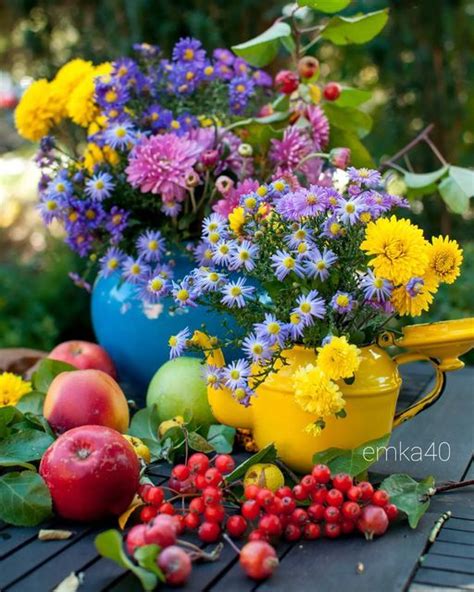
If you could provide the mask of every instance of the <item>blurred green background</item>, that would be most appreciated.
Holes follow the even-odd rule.
[[[263,3],[256,0],[116,0],[3,0],[0,4],[0,347],[22,346],[49,349],[54,343],[69,338],[92,338],[88,308],[89,296],[68,278],[68,271],[80,270],[80,263],[66,249],[56,232],[50,233],[42,227],[34,209],[37,172],[31,160],[34,150],[15,134],[12,117],[15,100],[31,78],[52,77],[57,68],[72,57],[80,56],[98,62],[129,53],[133,43],[143,41],[159,45],[167,51],[180,36],[189,35],[199,37],[208,49],[239,43],[263,31],[280,14],[285,2],[271,0]],[[374,118],[373,132],[364,140],[374,156],[380,158],[394,154],[429,123],[436,124],[432,138],[448,162],[464,166],[474,165],[474,97],[472,73],[474,69],[474,0],[355,0],[345,14],[390,7],[390,20],[384,31],[368,45],[339,47],[326,43],[317,44],[314,53],[322,64],[323,79],[341,81],[354,86],[374,90],[374,95],[367,107]],[[472,287],[474,283],[474,226],[472,212],[462,217],[448,212],[439,196],[434,194],[413,203],[413,211],[427,235],[447,233],[461,242],[465,250],[464,273],[455,285],[442,287],[432,311],[420,320],[461,317],[472,313]],[[419,147],[411,159],[415,170],[424,172],[437,169],[440,165],[427,147]],[[281,61],[273,65],[274,71],[285,64]]]

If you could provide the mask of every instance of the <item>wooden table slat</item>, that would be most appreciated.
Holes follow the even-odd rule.
[[[472,546],[449,542],[436,540],[429,551],[437,554],[455,557],[466,558],[474,560],[474,549]]]
[[[460,572],[474,575],[474,561],[468,558],[453,557],[436,554],[430,551],[423,561],[421,566],[424,568],[432,568],[447,571]]]
[[[435,585],[439,587],[446,586],[456,587],[469,590],[474,590],[474,576],[468,574],[444,571],[426,568],[420,568],[416,574],[413,582]]]

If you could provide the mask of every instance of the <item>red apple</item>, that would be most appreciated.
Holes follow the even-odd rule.
[[[110,516],[118,516],[127,509],[139,486],[140,464],[132,446],[116,430],[96,425],[86,425],[70,430],[61,436],[47,449],[40,463],[39,472],[48,487],[51,494],[55,511],[63,518],[81,521],[91,521],[103,519]]]
[[[107,374],[99,370],[89,370],[66,371],[57,375],[51,383],[44,401],[43,414],[55,432],[62,433],[73,428],[85,425],[95,425],[106,426],[123,433],[128,429],[129,421],[129,412],[128,405],[125,395],[116,381]]]
[[[49,353],[48,358],[64,362],[82,370],[87,369],[94,369],[101,370],[116,379],[116,371],[113,362],[105,350],[95,343],[84,341],[68,341],[58,345]]]

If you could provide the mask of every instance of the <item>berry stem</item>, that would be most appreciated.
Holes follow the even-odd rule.
[[[435,491],[433,495],[440,493],[465,487],[474,485],[474,479],[470,479],[472,480],[466,480],[458,482],[452,482],[436,487]]]
[[[239,556],[240,554],[240,550],[237,546],[232,540],[225,532],[223,535],[222,535],[224,539],[232,548]]]

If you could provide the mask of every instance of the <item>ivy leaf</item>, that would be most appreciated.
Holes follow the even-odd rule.
[[[44,432],[33,429],[28,429],[23,431],[11,434],[0,441],[0,465],[11,466],[24,462],[33,461],[41,459],[47,448],[54,442],[54,438]]]
[[[43,407],[45,396],[45,392],[33,391],[25,395],[24,395],[16,405],[17,409],[23,413],[31,413],[37,415],[42,415],[43,411]]]
[[[347,473],[352,476],[356,476],[367,470],[367,468],[377,461],[383,452],[390,439],[390,434],[386,434],[380,438],[369,441],[352,450],[348,450],[337,448],[330,448],[317,453],[313,457],[313,464],[327,464],[332,473]]]
[[[419,189],[424,188],[430,186],[444,176],[448,169],[447,165],[435,171],[429,173],[421,174],[410,173],[410,172],[405,173],[404,180],[408,188]]]
[[[255,67],[262,67],[270,63],[276,57],[280,45],[284,45],[287,50],[291,51],[294,43],[291,36],[291,28],[287,23],[277,22],[268,29],[258,36],[243,43],[233,46],[232,49],[236,55],[243,58]]]
[[[128,557],[123,548],[121,533],[113,528],[99,534],[95,539],[95,546],[100,555],[113,561],[123,568],[132,571],[140,581],[145,591],[150,591],[154,590],[158,583],[158,579],[156,574],[142,567],[138,566]]]
[[[384,27],[388,19],[388,8],[383,10],[352,17],[347,17],[335,16],[331,18],[326,26],[321,32],[321,36],[337,45],[345,45],[353,43],[358,44],[362,44],[367,42],[374,38]]]
[[[133,436],[143,439],[149,439],[156,440],[158,436],[158,429],[160,422],[158,414],[158,410],[156,405],[151,405],[153,406],[142,409],[135,413],[131,421],[131,424],[128,433]]]
[[[204,437],[200,435],[196,432],[190,432],[188,435],[188,443],[191,448],[196,451],[206,453],[212,452],[215,450],[212,444],[209,443]]]
[[[52,503],[49,491],[41,476],[30,470],[19,472],[10,472],[0,478],[0,519],[10,524],[17,526],[34,526],[40,523],[52,515]]]
[[[277,458],[277,452],[273,442],[262,449],[245,461],[236,467],[226,478],[227,482],[232,482],[242,478],[250,467],[258,463],[270,463]]]
[[[349,87],[342,87],[340,96],[335,102],[336,105],[340,107],[356,107],[370,99],[372,95],[371,91],[367,91]]]
[[[220,425],[210,425],[207,435],[207,440],[213,447],[216,452],[223,454],[227,454],[232,452],[236,430],[230,426]]]
[[[160,581],[165,582],[165,577],[162,571],[158,566],[156,561],[160,551],[160,546],[153,544],[140,547],[138,547],[134,553],[134,556],[136,560],[141,567],[150,571],[156,575]]]
[[[440,182],[438,189],[444,201],[454,213],[463,214],[469,209],[469,198],[459,183],[450,174]]]
[[[407,515],[408,521],[411,528],[416,528],[420,519],[427,510],[430,503],[430,490],[434,488],[435,484],[434,478],[430,476],[419,482],[416,481],[406,474],[394,474],[385,479],[381,484],[380,488],[386,491],[390,496],[390,500],[402,511]]]
[[[298,0],[298,6],[304,6],[327,13],[335,13],[340,11],[346,8],[350,4],[351,0]]]
[[[344,107],[327,103],[324,107],[324,111],[330,122],[331,126],[347,131],[356,133],[361,138],[365,136],[371,131],[372,125],[372,118],[368,114],[353,107]]]
[[[43,393],[47,392],[52,381],[57,375],[63,372],[74,371],[78,369],[73,366],[60,361],[46,358],[41,361],[37,369],[32,376],[32,385],[34,390]]]
[[[354,132],[333,127],[330,132],[330,147],[333,148],[343,146],[349,148],[351,151],[351,163],[356,167],[363,167],[374,168],[374,163],[370,154]]]
[[[449,176],[454,179],[463,192],[470,198],[474,196],[474,170],[469,169],[450,165],[449,170]]]

